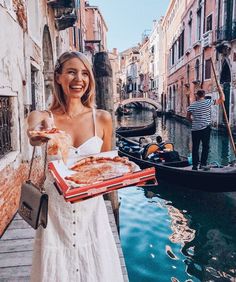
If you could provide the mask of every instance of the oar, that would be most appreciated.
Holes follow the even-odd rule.
[[[224,102],[223,101],[222,106],[223,110],[224,118],[226,122],[226,125],[228,133],[230,140],[231,145],[233,149],[233,151],[236,157],[236,148],[232,134],[231,129],[229,123],[228,117],[226,111]],[[216,84],[220,97],[222,96],[223,92],[223,91],[217,79],[215,70],[212,59],[211,57],[211,63]]]

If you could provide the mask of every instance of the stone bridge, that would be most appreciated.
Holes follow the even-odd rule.
[[[155,109],[160,109],[160,105],[155,101],[149,98],[130,98],[125,100],[124,100],[121,102],[115,104],[114,106],[114,110],[116,111],[118,107],[118,106],[123,105],[123,106],[129,104],[129,103],[140,102],[147,103],[155,107]]]

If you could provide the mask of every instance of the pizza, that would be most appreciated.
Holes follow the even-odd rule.
[[[51,128],[53,129],[45,130],[37,130],[29,131],[30,136],[32,137],[36,137],[47,138],[48,140],[48,154],[51,155],[56,155],[60,151],[63,161],[66,162],[68,157],[69,149],[72,145],[72,141],[71,136],[64,131],[62,131],[57,128]]]
[[[51,138],[53,135],[52,134],[63,132],[64,131],[61,131],[57,128],[51,128],[53,129],[45,130],[35,130],[29,131],[30,135],[33,137],[40,137]]]
[[[136,168],[135,164],[129,161],[128,158],[122,157],[117,156],[113,158],[105,157],[93,157],[93,156],[81,160],[74,164],[70,169],[76,172],[70,176],[66,176],[65,179],[73,182],[77,184],[92,184],[127,174],[133,172]]]

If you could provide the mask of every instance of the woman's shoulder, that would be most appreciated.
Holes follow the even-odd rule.
[[[111,120],[111,118],[112,120],[111,115],[108,111],[100,109],[96,109],[96,118],[102,122],[106,122]]]

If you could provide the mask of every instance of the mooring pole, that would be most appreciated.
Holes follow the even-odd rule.
[[[227,131],[229,136],[230,142],[231,145],[235,156],[236,156],[236,148],[233,137],[229,122],[229,120],[226,111],[225,107],[224,102],[220,105],[222,105],[223,113],[226,125]],[[213,62],[211,58],[211,63],[214,77],[216,84],[219,95],[222,96],[222,93],[223,91],[217,79],[216,74],[215,68]]]
[[[107,52],[97,52],[94,57],[94,65],[93,63],[96,86],[96,103],[98,108],[106,110],[112,115],[113,125],[113,137],[112,146],[115,150],[115,131],[114,124],[115,126],[114,109],[113,86],[112,73],[112,69]],[[119,227],[119,207],[118,192],[114,191],[104,196],[111,201],[114,214],[117,226]]]

